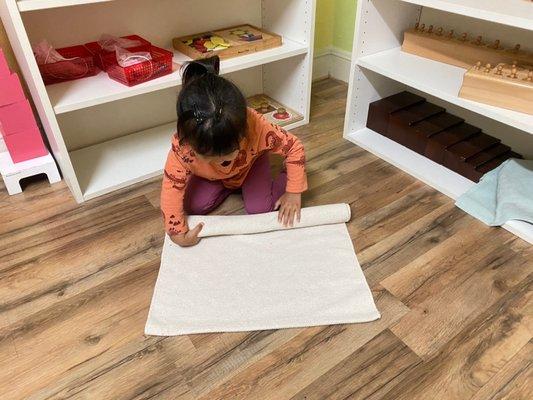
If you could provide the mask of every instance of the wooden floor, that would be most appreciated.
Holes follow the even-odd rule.
[[[500,228],[487,228],[455,207],[450,199],[342,138],[346,86],[330,79],[314,84],[311,125],[295,130],[307,147],[310,190],[304,196],[306,205],[340,202],[351,203],[353,217],[348,226],[361,263],[383,317],[379,321],[363,324],[230,334],[210,334],[163,338],[143,336],[143,329],[158,268],[163,239],[158,202],[160,181],[156,180],[77,206],[63,183],[51,187],[41,182],[29,184],[23,195],[11,197],[0,191],[0,399],[257,399],[262,400],[305,399],[484,400],[533,398],[531,282],[533,270],[533,248]],[[222,206],[221,213],[241,212],[241,201],[235,195]]]

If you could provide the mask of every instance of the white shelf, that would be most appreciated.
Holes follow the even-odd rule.
[[[533,30],[533,3],[526,0],[423,0],[402,0],[405,2],[427,7],[443,11],[507,25],[529,30]]]
[[[455,200],[473,186],[475,183],[419,154],[371,130],[367,128],[350,133],[345,136],[348,140],[392,164],[450,197]],[[503,227],[512,233],[533,244],[533,225],[519,221],[511,221],[503,226]]]
[[[47,91],[54,110],[56,114],[65,113],[113,101],[172,87],[180,85],[181,81],[179,69],[170,74],[132,87],[126,86],[110,79],[105,72],[100,72],[97,76],[47,86]],[[224,74],[265,64],[307,53],[310,49],[307,45],[284,38],[282,46],[221,61],[221,73]],[[174,51],[174,63],[181,63],[192,60],[178,51]]]
[[[74,151],[70,152],[72,163],[83,194],[84,200],[88,200],[142,181],[160,175],[163,170],[167,155],[171,147],[171,136],[176,132],[176,121],[166,124]],[[292,129],[305,123],[304,121],[299,121],[284,128]]]
[[[347,139],[392,164],[405,171],[411,175],[433,187],[439,191],[454,199],[458,197],[475,184],[466,178],[419,154],[367,128],[346,135]]]
[[[402,52],[400,47],[391,49],[357,59],[357,65],[375,72],[424,92],[448,102],[529,133],[533,135],[533,115],[527,114],[492,106],[457,97],[462,83],[465,69]]]
[[[18,0],[17,2],[18,8],[21,12],[55,8],[69,6],[85,4],[107,2],[114,0]]]

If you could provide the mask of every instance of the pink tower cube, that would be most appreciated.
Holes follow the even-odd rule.
[[[2,49],[0,47],[0,78],[8,76],[11,74],[10,70],[8,66],[7,61],[5,57]]]
[[[0,75],[0,107],[25,100],[25,96],[17,74],[13,73],[5,76]]]
[[[20,82],[16,74],[11,74],[5,58],[0,48],[0,132],[4,138],[5,144],[14,163],[17,163],[31,159],[47,155],[48,151],[44,145],[42,137],[38,128],[29,102],[25,99]]]

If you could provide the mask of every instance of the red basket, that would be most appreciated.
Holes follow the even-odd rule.
[[[96,64],[101,70],[107,71],[108,67],[116,63],[116,52],[102,49],[102,48],[98,42],[91,42],[84,45],[94,56]],[[137,35],[131,35],[127,36],[123,36],[122,38],[134,40],[141,42],[141,45],[127,48],[128,51],[133,52],[149,52],[151,48],[151,43],[143,38]]]
[[[43,78],[45,85],[78,79],[96,75],[98,69],[96,68],[93,55],[83,46],[79,45],[55,50],[67,60],[46,64],[39,65],[39,69]]]
[[[164,49],[153,46],[151,46],[150,51],[153,60],[146,61],[127,67],[122,67],[115,61],[113,65],[108,66],[107,72],[110,78],[115,80],[128,86],[132,86],[172,73],[172,65],[173,53]]]

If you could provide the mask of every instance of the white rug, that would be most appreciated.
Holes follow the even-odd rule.
[[[212,332],[248,331],[372,321],[381,318],[356,257],[345,223],[350,217],[350,207],[345,204],[303,208],[301,223],[292,229],[284,229],[277,221],[277,213],[239,216],[189,216],[190,227],[202,220],[205,224],[202,234],[205,238],[196,246],[182,249],[166,238],[159,272],[145,330],[146,334],[163,336]]]

